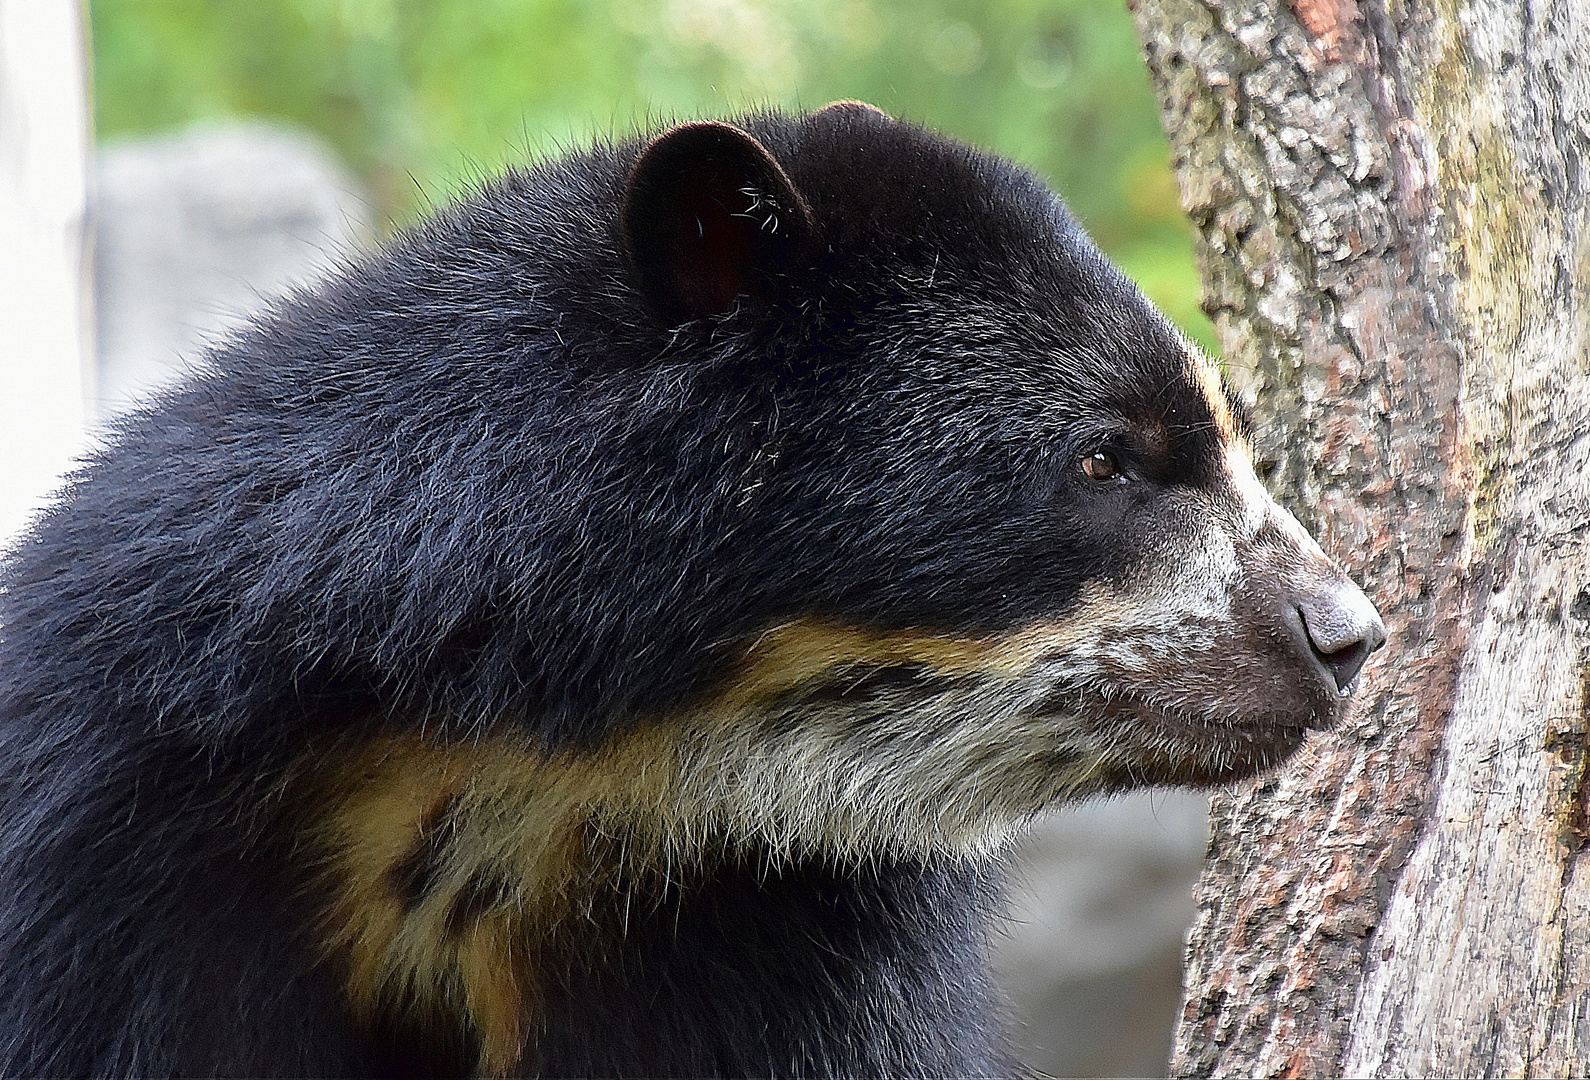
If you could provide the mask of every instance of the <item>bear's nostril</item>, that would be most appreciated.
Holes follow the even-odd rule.
[[[1297,605],[1313,655],[1329,674],[1339,693],[1346,697],[1355,689],[1356,679],[1370,655],[1385,644],[1386,630],[1376,609],[1361,590],[1344,579]]]
[[[1340,693],[1344,696],[1350,695],[1356,688],[1356,679],[1372,650],[1365,642],[1360,641],[1346,648],[1330,653],[1323,653],[1316,650],[1316,654],[1331,674]]]

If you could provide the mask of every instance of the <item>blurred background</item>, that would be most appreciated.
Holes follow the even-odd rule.
[[[95,133],[101,144],[238,116],[267,119],[317,133],[368,193],[378,227],[401,223],[500,168],[605,134],[674,118],[724,113],[765,103],[811,108],[839,98],[858,98],[1026,163],[1056,185],[1108,253],[1190,334],[1212,347],[1213,338],[1200,312],[1190,243],[1131,20],[1117,0],[96,0],[91,4]]]
[[[1103,247],[1189,335],[1213,352],[1213,333],[1200,313],[1191,246],[1132,23],[1120,0],[91,0],[0,0],[0,342],[0,535],[10,533],[96,426],[167,378],[270,296],[322,274],[338,255],[400,227],[509,164],[533,161],[607,133],[769,104],[800,108],[856,97],[1025,163],[1053,183]],[[1025,1063],[1058,1076],[1163,1076],[1206,821],[1205,799],[1185,793],[1159,793],[1066,810],[1043,822],[1017,856],[1011,876],[1012,918],[999,943],[999,963]]]

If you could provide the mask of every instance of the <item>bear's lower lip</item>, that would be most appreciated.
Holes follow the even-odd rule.
[[[1242,714],[1227,713],[1216,708],[1203,711],[1162,703],[1144,696],[1117,692],[1080,711],[1104,720],[1137,721],[1151,726],[1163,733],[1195,737],[1220,737],[1224,734],[1245,738],[1263,738],[1276,735],[1294,735],[1299,740],[1310,730],[1328,730],[1336,726],[1345,714],[1345,700],[1337,698],[1309,698],[1302,709],[1291,701],[1292,708]]]
[[[1137,713],[1132,719],[1141,726],[1141,738],[1133,740],[1148,749],[1173,747],[1192,759],[1221,753],[1268,762],[1293,752],[1318,725],[1280,722],[1273,719],[1221,718],[1198,718],[1149,708]]]
[[[1187,785],[1198,787],[1213,786],[1242,780],[1279,766],[1297,752],[1315,727],[1262,720],[1232,720],[1204,721],[1164,715],[1155,719],[1139,716],[1135,721],[1134,735],[1121,737],[1118,744],[1126,757],[1132,758],[1135,772],[1153,783]]]
[[[1202,714],[1118,693],[1107,699],[1079,701],[1077,696],[1067,696],[1066,711],[1090,726],[1092,738],[1111,747],[1111,757],[1118,760],[1132,787],[1145,783],[1212,786],[1244,779],[1282,764],[1303,744],[1310,732],[1333,728],[1345,713],[1345,701],[1317,702],[1316,708],[1286,716]]]

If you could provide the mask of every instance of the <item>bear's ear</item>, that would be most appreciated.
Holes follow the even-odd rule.
[[[796,256],[813,234],[811,212],[781,167],[757,139],[732,126],[712,121],[679,125],[658,137],[643,150],[630,174],[620,221],[623,243],[638,285],[660,317],[672,324],[728,311],[738,295],[763,292]]]
[[[814,117],[828,118],[853,117],[887,121],[893,120],[888,114],[878,107],[862,101],[851,99],[833,101],[813,113]]]

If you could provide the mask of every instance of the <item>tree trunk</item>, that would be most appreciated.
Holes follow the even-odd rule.
[[[1285,771],[1217,798],[1171,1074],[1184,1076],[1449,1075],[1584,1076],[1590,1059],[1590,869],[1584,865],[1590,661],[1590,7],[1577,0],[1130,0],[1156,84],[1227,365],[1262,421],[1256,453],[1274,488],[1378,600],[1391,633],[1344,730],[1313,741]]]

